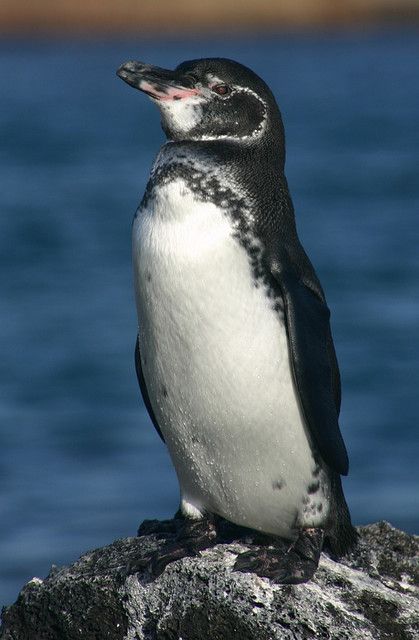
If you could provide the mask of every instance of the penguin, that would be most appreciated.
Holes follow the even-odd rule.
[[[155,428],[167,446],[180,484],[180,529],[160,565],[196,552],[222,539],[223,522],[254,533],[259,543],[237,557],[235,571],[252,572],[278,583],[298,584],[313,577],[324,545],[336,558],[346,554],[357,540],[339,477],[348,473],[348,456],[338,423],[341,400],[340,375],[330,327],[330,313],[321,284],[297,234],[293,204],[284,171],[285,139],[281,114],[271,90],[261,78],[243,64],[224,58],[184,61],[173,71],[135,61],[126,62],[116,72],[126,83],[148,95],[159,110],[166,139],[154,162],[144,196],[134,217],[132,240],[135,296],[139,328],[135,351],[136,371],[143,398]]]

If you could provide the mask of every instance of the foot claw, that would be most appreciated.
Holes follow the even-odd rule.
[[[187,555],[192,555],[190,554],[185,554],[185,548],[177,544],[172,544],[174,545],[169,545],[161,551],[156,553],[152,556],[150,564],[151,572],[154,577],[157,577],[161,575],[168,564],[175,561],[183,558]]]
[[[297,584],[306,582],[313,577],[318,565],[323,538],[323,530],[303,530],[293,545],[285,552],[279,547],[259,547],[239,555],[234,566],[234,570],[242,572],[253,572],[260,576],[269,578],[279,584]]]
[[[215,524],[211,518],[207,518],[200,520],[192,520],[182,517],[174,520],[166,521],[149,520],[142,523],[138,531],[138,535],[148,535],[152,534],[158,537],[168,538],[168,543],[152,555],[148,562],[152,575],[156,577],[162,573],[167,565],[176,560],[186,557],[191,557],[197,555],[201,550],[206,548],[216,542],[217,534]]]

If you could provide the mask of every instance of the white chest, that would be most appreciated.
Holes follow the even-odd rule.
[[[293,528],[303,520],[303,504],[315,465],[301,416],[290,369],[286,331],[281,317],[262,287],[255,286],[247,253],[232,234],[232,227],[226,213],[210,203],[196,201],[183,180],[177,180],[160,188],[134,222],[133,235],[134,274],[143,373],[153,408],[169,449],[179,480],[183,502],[192,509],[213,511],[239,524],[290,537]],[[318,525],[318,517],[308,524]]]

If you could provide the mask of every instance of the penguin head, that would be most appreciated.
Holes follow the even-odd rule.
[[[170,140],[178,141],[199,140],[197,141],[226,140],[251,144],[257,144],[273,137],[273,132],[283,140],[283,129],[280,113],[272,93],[264,81],[247,67],[228,59],[217,58],[193,60],[182,63],[173,71],[133,61],[125,63],[116,72],[125,82],[147,94],[160,109],[163,130]]]

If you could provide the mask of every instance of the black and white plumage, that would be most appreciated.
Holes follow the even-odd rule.
[[[133,225],[133,255],[135,290],[139,327],[136,355],[137,373],[144,399],[154,425],[167,445],[179,479],[182,511],[187,518],[200,519],[211,513],[242,526],[296,541],[303,530],[323,530],[335,554],[344,553],[357,539],[341,488],[340,475],[348,472],[348,458],[338,423],[340,404],[340,378],[329,322],[330,315],[321,285],[296,233],[293,207],[284,172],[285,152],[284,133],[280,113],[270,89],[254,72],[233,61],[222,59],[206,59],[182,63],[174,72],[135,62],[126,63],[117,72],[123,80],[147,93],[159,108],[168,142],[160,149]]]

